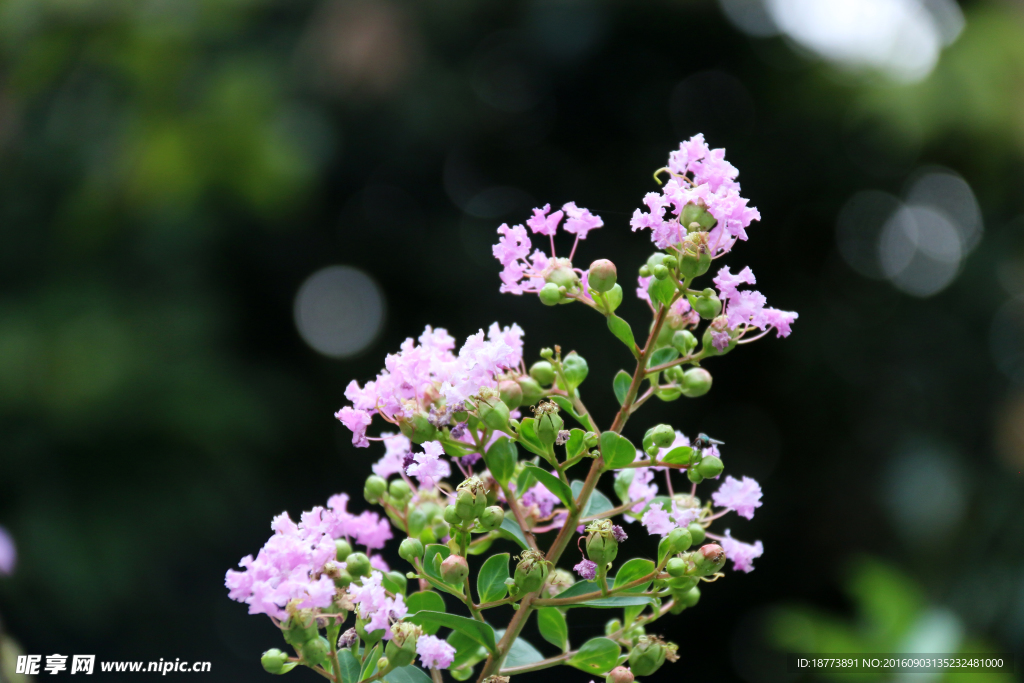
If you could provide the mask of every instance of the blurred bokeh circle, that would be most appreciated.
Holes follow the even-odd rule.
[[[376,282],[366,273],[353,267],[340,265],[323,268],[311,275],[299,288],[294,304],[294,317],[300,336],[313,349],[326,356],[340,358],[356,355],[368,347],[376,338],[383,328],[386,306],[384,295]]]

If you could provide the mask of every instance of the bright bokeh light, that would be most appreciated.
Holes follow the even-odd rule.
[[[964,23],[963,15],[953,0],[720,0],[723,12],[737,27],[752,35],[764,37],[781,32],[798,45],[841,67],[881,71],[894,80],[908,82],[920,81],[932,71],[943,48],[953,42],[962,30]]]
[[[364,272],[349,266],[332,266],[317,271],[302,284],[295,298],[294,315],[299,334],[308,345],[318,352],[329,357],[341,358],[356,355],[370,345],[382,329],[385,315],[385,297],[376,282]]]

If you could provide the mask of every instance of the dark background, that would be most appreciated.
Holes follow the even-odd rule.
[[[646,315],[630,284],[652,245],[627,225],[671,148],[700,130],[740,169],[743,192],[764,216],[723,263],[752,267],[771,305],[801,313],[789,340],[769,338],[708,364],[716,384],[706,398],[648,406],[626,430],[635,440],[655,421],[721,438],[728,473],[757,477],[766,495],[754,521],[730,521],[735,536],[766,544],[756,569],[708,587],[699,606],[658,626],[681,646],[682,660],[653,676],[769,683],[788,680],[770,646],[792,635],[773,616],[804,603],[832,615],[807,617],[864,635],[865,604],[842,590],[867,556],[898,575],[976,648],[1024,652],[1024,250],[1021,159],[1024,152],[1024,9],[1019,2],[963,2],[966,26],[929,75],[914,83],[823,60],[785,37],[751,37],[729,23],[716,2],[551,0],[494,2],[187,0],[168,2],[5,0],[0,3],[0,521],[19,546],[16,572],[0,579],[2,627],[27,653],[94,653],[102,660],[211,659],[216,681],[264,680],[258,654],[281,643],[270,621],[227,599],[223,572],[265,542],[271,517],[285,508],[294,516],[344,489],[355,496],[381,449],[356,450],[333,417],[350,378],[371,379],[390,352],[429,323],[462,338],[495,320],[525,328],[528,359],[555,342],[589,359],[586,403],[607,424],[615,408],[610,377],[632,359],[583,307],[544,308],[535,298],[498,295],[498,265],[489,254],[499,222],[523,222],[532,206],[576,200],[606,220],[579,249],[579,263],[611,256],[627,293],[621,312],[640,331]],[[963,176],[980,204],[985,234],[947,288],[918,297],[844,258],[837,246],[837,216],[855,193],[874,189],[900,196],[919,169],[939,165]],[[355,358],[331,359],[306,346],[296,329],[292,303],[305,278],[336,263],[368,272],[382,290],[388,313],[378,338]],[[573,612],[571,636],[577,644],[615,614]],[[587,681],[585,673],[561,668],[530,676]],[[797,637],[798,650],[825,647]],[[644,539],[630,553],[654,552]]]

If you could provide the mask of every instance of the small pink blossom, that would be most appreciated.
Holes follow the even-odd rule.
[[[748,573],[754,569],[753,564],[753,560],[762,556],[763,552],[763,545],[761,541],[757,541],[753,544],[748,544],[737,540],[731,537],[731,531],[726,529],[725,536],[720,539],[720,543],[725,553],[727,558],[733,562],[733,569]]]
[[[345,406],[335,413],[335,418],[342,422],[353,434],[352,443],[358,447],[366,447],[370,444],[366,437],[366,428],[370,425],[372,420],[371,415],[364,411]]]
[[[760,486],[754,479],[746,476],[740,481],[731,476],[727,476],[725,480],[716,492],[712,494],[712,499],[715,505],[735,511],[741,516],[747,519],[752,519],[754,515],[754,510],[762,505],[761,501],[762,493]]]
[[[597,564],[589,559],[584,559],[572,568],[583,580],[595,580],[596,574]]]
[[[665,510],[663,504],[660,503],[650,506],[641,519],[641,522],[651,535],[657,535],[664,536],[671,532],[676,526],[670,516],[669,512]]]
[[[533,208],[533,217],[526,220],[526,225],[530,228],[533,233],[548,236],[554,236],[562,219],[565,214],[560,210],[548,215],[551,209],[550,204],[546,204],[543,209]]]
[[[423,444],[423,453],[413,453],[414,464],[409,465],[406,471],[408,475],[417,477],[422,485],[429,488],[434,486],[436,481],[450,476],[451,472],[450,466],[447,461],[441,460],[440,456],[444,454],[443,446],[437,441],[430,441]]]
[[[456,649],[442,639],[432,635],[422,635],[417,639],[416,650],[423,667],[430,669],[444,669],[450,666],[454,660]]]
[[[381,436],[385,447],[385,455],[372,466],[374,474],[386,478],[403,471],[403,465],[405,457],[411,450],[411,441],[401,433],[382,432]]]
[[[527,507],[536,506],[538,510],[538,517],[545,518],[551,515],[555,506],[560,503],[559,499],[545,487],[541,484],[537,483],[525,492],[521,497],[522,504]]]
[[[594,215],[587,209],[579,207],[573,202],[564,204],[563,209],[567,218],[566,222],[563,228],[565,232],[576,235],[580,240],[585,240],[589,231],[599,228],[603,226],[603,220],[598,216]]]

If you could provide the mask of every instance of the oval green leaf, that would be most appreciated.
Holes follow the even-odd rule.
[[[572,492],[570,488],[553,474],[535,465],[528,465],[525,469],[529,471],[540,483],[563,502],[566,506],[570,508],[574,507]]]
[[[489,557],[482,566],[477,577],[477,590],[481,604],[500,600],[505,597],[508,588],[504,581],[510,577],[508,565],[510,558],[510,553],[501,553]]]
[[[610,314],[607,319],[607,324],[609,329],[619,340],[623,342],[635,357],[639,355],[635,342],[634,335],[629,324],[624,320],[614,314]]]
[[[524,534],[517,522],[512,517],[512,515],[507,515],[501,524],[500,529],[505,537],[509,538],[519,544],[524,549],[528,549],[529,547]]]
[[[496,480],[502,485],[506,485],[514,473],[518,457],[516,445],[510,438],[502,436],[484,452],[484,460],[489,470]]]
[[[615,667],[621,652],[619,645],[610,639],[603,637],[598,637],[587,641],[568,662],[570,665],[592,674],[603,674]]]
[[[385,683],[432,683],[432,679],[423,669],[413,664],[397,668],[384,676]]]
[[[553,645],[560,648],[563,652],[568,650],[568,628],[564,614],[558,609],[554,607],[543,607],[537,610],[538,618],[538,626],[540,633],[545,640]]]
[[[441,612],[445,612],[445,604],[441,595],[433,591],[419,591],[410,595],[405,599],[409,615],[423,610]],[[423,627],[425,632],[429,635],[435,635],[439,626],[431,624]]]
[[[633,462],[636,457],[636,449],[629,440],[614,432],[606,431],[600,436],[600,448],[606,467],[613,469],[623,467]]]
[[[620,406],[624,403],[630,385],[632,380],[630,374],[623,370],[620,370],[613,379],[613,390]]]

